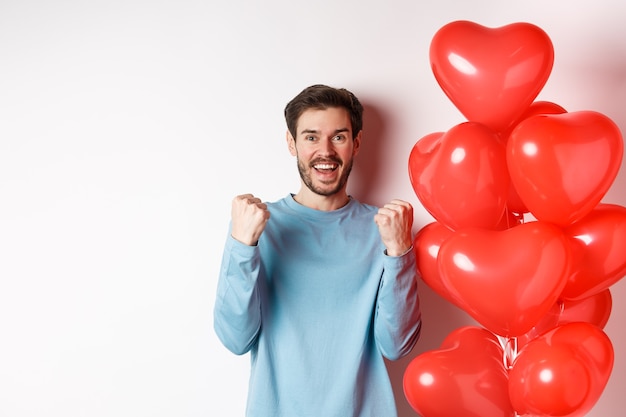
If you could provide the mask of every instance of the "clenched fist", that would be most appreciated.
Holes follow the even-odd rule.
[[[374,219],[379,229],[380,235],[389,256],[399,256],[403,254],[411,248],[412,243],[413,208],[409,202],[395,199],[380,208]]]
[[[235,239],[247,245],[256,245],[265,227],[270,215],[266,204],[251,194],[244,194],[233,198],[231,211],[232,225],[231,235]]]

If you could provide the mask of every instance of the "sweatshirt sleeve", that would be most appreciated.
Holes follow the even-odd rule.
[[[248,352],[254,344],[261,327],[261,312],[260,299],[256,284],[259,275],[260,265],[260,258],[258,246],[249,246],[235,240],[232,236],[228,235],[224,250],[219,276],[214,311],[214,327],[217,335],[226,348],[238,355]]]
[[[419,338],[421,329],[421,314],[418,291],[418,279],[415,252],[412,248],[401,256],[395,257],[384,255],[384,270],[379,289],[376,306],[375,327],[375,335],[378,346],[384,356],[391,360],[396,360],[408,354],[412,349]]]

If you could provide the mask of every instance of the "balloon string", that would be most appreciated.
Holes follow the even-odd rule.
[[[518,353],[518,345],[516,337],[505,337],[498,335],[496,335],[499,342],[502,348],[503,352],[503,363],[506,369],[509,370],[511,369],[516,358]]]
[[[496,334],[496,336],[502,348],[503,352],[503,362],[504,366],[507,371],[511,370],[518,353],[518,341],[516,337],[504,337]],[[514,409],[514,413],[513,417],[522,417],[522,415],[517,413]]]
[[[508,352],[509,360],[509,369],[511,369],[516,358],[517,358],[518,352],[518,341],[516,337],[511,337],[513,338],[509,338],[509,348]]]

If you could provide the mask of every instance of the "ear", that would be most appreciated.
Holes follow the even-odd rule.
[[[357,155],[359,151],[361,145],[362,135],[362,130],[361,130],[354,139],[353,142],[353,156]]]
[[[292,156],[296,156],[297,154],[295,143],[295,140],[289,131],[290,130],[287,130],[286,135],[286,140],[289,151]]]

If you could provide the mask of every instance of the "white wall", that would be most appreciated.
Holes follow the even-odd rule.
[[[363,153],[358,156],[369,165],[354,169],[352,194],[376,205],[397,196],[416,204],[417,228],[431,220],[413,194],[406,169],[408,154],[415,141],[430,132],[447,130],[464,119],[439,88],[429,68],[428,49],[432,36],[443,24],[463,18],[492,28],[523,20],[545,29],[555,46],[555,67],[539,98],[557,102],[570,111],[593,109],[610,116],[626,133],[626,4],[619,0],[553,2],[528,0],[522,2],[445,0],[425,2],[407,0],[377,1],[232,1],[167,0],[24,1],[0,2],[0,415],[10,417],[42,416],[137,417],[242,416],[244,411],[249,358],[234,356],[220,345],[212,330],[212,310],[216,281],[232,196],[247,191],[272,201],[298,189],[296,166],[285,147],[282,111],[287,101],[304,87],[318,82],[347,87],[359,95],[368,109]],[[613,285],[613,311],[606,329],[616,353],[612,378],[590,417],[624,416],[626,376],[625,281]],[[424,333],[414,355],[436,347],[452,329],[471,321],[422,285]],[[415,416],[401,394],[401,376],[409,358],[389,366],[396,384],[402,417]],[[604,201],[626,205],[626,171],[624,167]]]

